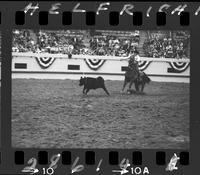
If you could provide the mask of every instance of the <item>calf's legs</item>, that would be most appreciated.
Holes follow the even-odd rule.
[[[105,86],[106,85],[102,86],[103,90],[105,91],[107,95],[110,95]]]
[[[90,89],[86,89],[85,95],[86,94],[87,96],[87,92],[88,93]]]
[[[84,87],[82,92],[83,92],[84,95],[85,93],[86,88]]]

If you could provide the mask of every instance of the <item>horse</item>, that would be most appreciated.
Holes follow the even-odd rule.
[[[130,90],[132,85],[137,78],[138,78],[139,72],[137,69],[131,69],[133,70],[129,69],[125,72],[125,77],[123,86],[122,91],[123,92],[128,82],[129,84],[129,90]]]
[[[132,71],[128,70],[127,72],[126,70],[124,82],[123,86],[122,91],[123,92],[128,82],[129,84],[129,89],[126,91],[131,92],[131,87],[134,82],[135,86],[136,92],[143,92],[145,84],[150,82],[151,80],[145,73],[141,71],[137,72],[133,70]],[[141,88],[138,87],[142,86],[141,87]]]
[[[145,73],[145,72],[140,71],[139,73],[139,77],[134,81],[136,91],[138,92],[142,92],[142,94],[146,83],[149,84],[151,80]],[[139,88],[141,85],[141,89]]]

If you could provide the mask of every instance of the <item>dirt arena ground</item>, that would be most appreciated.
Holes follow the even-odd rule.
[[[35,80],[15,79],[12,83],[12,143],[13,147],[51,148],[125,148],[140,149],[144,148],[151,149],[157,148],[164,149],[185,149],[189,148],[189,84],[179,83],[168,83],[152,82],[145,87],[146,95],[133,94],[131,95],[119,93],[124,82],[120,81],[106,81],[105,84],[111,96],[107,96],[102,89],[95,90],[90,91],[87,96],[82,94],[82,87],[78,87],[78,81],[74,80]]]

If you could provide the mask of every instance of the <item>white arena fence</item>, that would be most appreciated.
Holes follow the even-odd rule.
[[[123,80],[125,71],[128,64],[128,57],[107,56],[91,55],[74,55],[70,58],[65,54],[34,53],[26,52],[28,53],[22,53],[12,52],[12,78],[29,78],[52,79],[79,79],[81,75],[97,77],[95,76],[102,76],[106,79],[111,80]],[[139,68],[141,70],[148,74],[153,81],[181,82],[189,83],[190,77],[190,59],[186,58],[179,59],[171,58],[162,58],[140,57]]]
[[[16,52],[11,55],[14,57],[48,57],[64,59],[91,59],[102,60],[106,60],[121,61],[126,60],[130,57],[123,57],[113,56],[109,56],[91,55],[72,55],[72,58],[68,58],[68,55],[64,54],[58,54],[40,53],[18,53]],[[140,57],[141,61],[146,61],[163,62],[174,62],[189,63],[190,61],[190,59],[188,58],[183,58],[179,59],[175,58],[160,58],[144,57]]]

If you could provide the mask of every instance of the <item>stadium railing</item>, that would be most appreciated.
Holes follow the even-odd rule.
[[[40,53],[27,53],[13,52],[12,55],[14,57],[48,57],[64,59],[94,59],[107,60],[120,61],[124,61],[128,59],[130,57],[126,57],[108,56],[90,55],[72,55],[72,57],[70,58],[68,58],[68,55],[64,54],[58,54]],[[182,59],[174,58],[160,58],[144,57],[140,57],[141,62],[142,61],[146,61],[163,62],[190,62],[190,59],[188,58],[180,58]]]

